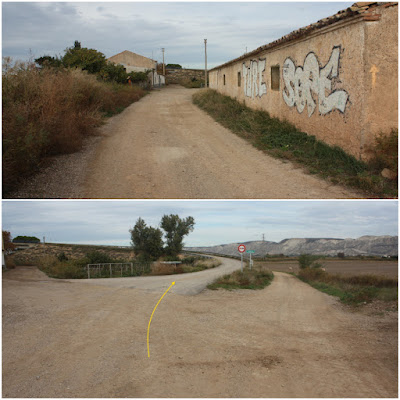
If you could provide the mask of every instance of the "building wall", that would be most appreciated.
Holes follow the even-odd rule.
[[[134,53],[129,51],[124,51],[120,53],[109,58],[108,60],[116,64],[122,64],[126,69],[128,73],[133,71],[138,72],[145,71],[151,69],[156,69],[156,62],[148,58]]]
[[[388,133],[393,128],[397,128],[398,118],[398,7],[381,8],[381,17],[379,21],[373,22],[367,22],[365,25],[365,37],[366,41],[365,56],[365,117],[363,135],[363,140],[366,152],[370,144],[374,142],[374,137],[381,133]]]
[[[288,120],[300,129],[332,145],[338,145],[357,157],[366,156],[366,148],[373,140],[374,135],[380,130],[387,132],[392,128],[397,128],[397,7],[379,8],[382,15],[380,21],[365,21],[361,15],[317,30],[303,38],[293,40],[222,67],[210,71],[210,87],[224,94],[231,96],[253,108],[266,110],[274,117]],[[279,67],[278,83],[280,88],[272,88],[271,67]],[[379,71],[373,84],[370,70],[375,66]]]

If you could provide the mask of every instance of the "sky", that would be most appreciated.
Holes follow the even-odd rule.
[[[261,46],[269,43],[297,29],[318,21],[352,5],[353,2],[324,2],[173,2],[88,2],[2,2],[2,55],[11,57],[15,60],[27,60],[31,57],[36,58],[45,55],[63,55],[65,49],[72,46],[75,40],[80,41],[83,47],[94,48],[109,57],[125,50],[129,50],[162,63],[162,53],[161,48],[165,48],[165,63],[181,64],[185,68],[204,68],[204,39],[207,39],[207,56],[209,69],[236,58]]]
[[[191,216],[195,218],[195,229],[184,240],[186,246],[204,246],[260,240],[265,234],[265,240],[278,242],[288,238],[357,238],[364,235],[397,235],[398,229],[397,201],[386,200],[342,201],[220,201],[133,201],[76,201],[72,200],[40,201],[13,201],[4,200],[2,212],[2,229],[11,232],[12,238],[20,235],[35,236],[41,239],[45,237],[47,242],[62,243],[113,245],[130,246],[130,230],[141,216],[149,226],[158,227],[163,215],[178,214],[182,219]]]

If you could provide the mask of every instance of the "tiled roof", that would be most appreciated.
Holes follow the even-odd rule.
[[[360,18],[366,21],[376,21],[380,19],[380,14],[379,9],[382,7],[388,7],[397,6],[398,2],[357,2],[350,7],[344,10],[342,10],[331,16],[327,17],[307,26],[294,31],[285,36],[266,45],[264,45],[251,52],[245,54],[235,59],[225,63],[210,70],[215,70],[237,62],[250,56],[255,55],[262,51],[270,49],[291,41],[305,36],[317,30],[341,21],[353,18]]]

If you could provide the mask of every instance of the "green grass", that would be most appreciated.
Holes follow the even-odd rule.
[[[397,180],[390,181],[380,176],[380,172],[383,166],[382,160],[397,160],[397,132],[393,132],[389,138],[389,142],[396,145],[385,146],[381,143],[377,143],[375,158],[380,154],[380,164],[373,162],[367,164],[358,160],[337,146],[331,146],[319,140],[315,136],[304,133],[288,122],[273,118],[266,111],[254,110],[235,100],[209,89],[193,94],[193,102],[208,113],[219,123],[250,142],[259,149],[273,156],[291,161],[303,165],[312,174],[316,174],[334,183],[338,183],[363,190],[373,197],[397,197]],[[388,167],[397,169],[392,161]]]
[[[374,300],[391,301],[397,301],[398,297],[398,280],[372,275],[344,276],[337,274],[329,274],[320,269],[307,268],[299,271],[296,276],[304,282],[309,284],[316,289],[330,295],[338,297],[343,304],[356,305],[363,303],[368,303]]]
[[[271,283],[273,279],[273,273],[265,268],[261,267],[253,267],[252,271],[246,267],[243,272],[239,271],[236,271],[231,274],[225,275],[206,287],[213,290],[220,288],[228,290],[241,289],[250,289],[254,290],[259,289],[263,289]]]

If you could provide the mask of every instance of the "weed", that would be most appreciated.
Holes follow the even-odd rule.
[[[242,272],[240,271],[236,271],[231,274],[223,276],[208,286],[208,288],[214,290],[220,288],[229,290],[238,289],[262,289],[269,285],[273,279],[273,273],[263,267],[256,267],[251,270],[247,268]]]
[[[303,281],[309,284],[315,288],[325,293],[338,297],[343,303],[356,305],[361,303],[370,302],[375,299],[386,301],[395,301],[398,297],[398,280],[372,275],[344,276],[337,274],[330,274],[318,268],[306,268],[300,270],[297,276]]]

